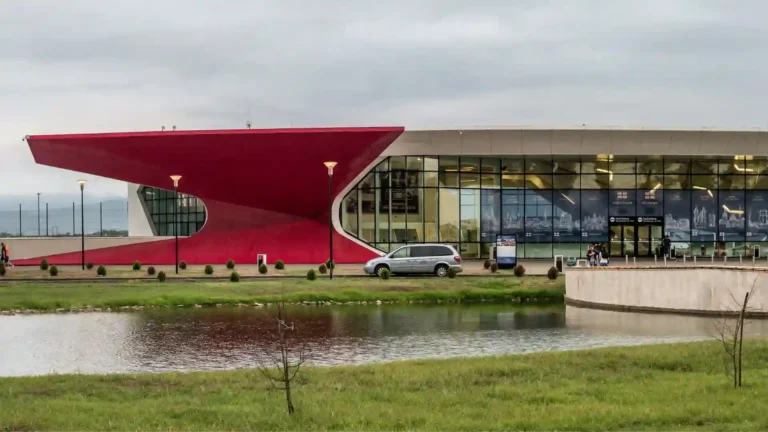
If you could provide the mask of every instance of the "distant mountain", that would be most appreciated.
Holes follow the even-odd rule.
[[[103,203],[101,221],[104,230],[128,230],[127,199],[123,197],[111,198],[90,198],[86,196],[85,201],[85,230],[86,234],[98,233],[100,229],[100,215],[99,202]],[[19,203],[22,203],[21,218],[21,225],[23,236],[34,236],[38,234],[37,211],[37,196],[33,197],[31,201],[28,196],[18,197],[0,196],[0,233],[8,233],[15,236],[19,234]],[[48,200],[48,234],[53,235],[65,235],[74,232],[79,235],[81,231],[81,220],[80,195],[59,195]],[[40,215],[40,235],[46,235],[46,222],[45,201],[41,196]],[[75,201],[74,228],[72,205]]]

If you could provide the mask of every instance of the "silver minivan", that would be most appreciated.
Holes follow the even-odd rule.
[[[435,244],[419,244],[403,246],[384,256],[370,260],[364,265],[364,271],[368,274],[380,275],[383,269],[389,269],[392,274],[426,274],[433,273],[440,277],[446,276],[450,267],[457,272],[462,271],[460,254],[451,245]]]

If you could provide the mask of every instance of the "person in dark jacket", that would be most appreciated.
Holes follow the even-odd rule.
[[[670,256],[671,250],[671,240],[668,234],[664,236],[662,243],[664,256],[668,258],[673,258]]]

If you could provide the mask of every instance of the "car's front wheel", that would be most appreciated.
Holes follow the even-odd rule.
[[[376,267],[374,271],[377,276],[380,277],[382,276],[382,272],[385,270],[388,270],[388,267],[385,265],[380,265]]]
[[[438,277],[443,277],[447,276],[448,272],[448,266],[447,266],[443,264],[436,266],[435,273]]]

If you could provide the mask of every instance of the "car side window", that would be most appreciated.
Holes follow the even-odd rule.
[[[430,248],[427,246],[415,246],[411,248],[411,252],[410,256],[413,258],[418,257],[425,257],[430,256]]]
[[[453,253],[450,249],[450,248],[443,246],[436,246],[438,247],[434,247],[434,255],[437,256],[451,256],[454,254]]]
[[[395,252],[391,257],[392,258],[398,259],[402,258],[406,258],[410,257],[410,247],[403,247]]]

